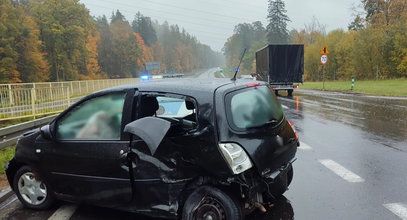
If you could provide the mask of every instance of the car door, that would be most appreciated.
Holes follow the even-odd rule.
[[[42,170],[46,170],[46,176],[49,181],[53,191],[59,196],[69,200],[83,201],[106,206],[113,206],[129,202],[132,196],[129,171],[123,155],[128,149],[129,142],[122,133],[123,127],[131,118],[126,111],[131,104],[134,91],[122,91],[106,93],[88,99],[71,108],[55,121],[53,128],[55,136],[52,141],[44,140],[36,142],[37,153],[39,152]]]

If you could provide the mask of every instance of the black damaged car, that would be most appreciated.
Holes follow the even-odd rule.
[[[55,118],[50,124],[24,134],[18,141],[15,156],[8,164],[6,171],[10,185],[25,206],[34,209],[47,209],[57,200],[91,204],[144,214],[155,217],[190,219],[241,219],[256,208],[263,210],[285,192],[293,177],[293,164],[299,141],[292,124],[286,120],[282,108],[270,87],[264,82],[222,79],[210,80],[178,79],[174,80],[160,80],[116,87],[100,91],[83,98]]]

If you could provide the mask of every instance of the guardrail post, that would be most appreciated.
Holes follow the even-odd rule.
[[[8,86],[9,103],[11,105],[15,104],[14,103],[13,98],[13,94],[10,83]]]
[[[53,100],[53,96],[52,85],[53,84],[49,83],[50,97],[51,100]]]
[[[71,92],[70,90],[71,94],[74,94],[73,88],[73,84],[71,80],[70,84],[70,88]],[[69,95],[69,92],[68,93]]]
[[[79,93],[79,95],[82,94],[81,85],[81,81],[78,81]]]
[[[36,115],[35,106],[35,88],[32,88],[31,91],[31,102],[32,114],[35,120]]]
[[[88,80],[86,82],[86,93],[89,93],[89,89]]]
[[[67,107],[71,106],[70,105],[70,90],[68,86],[67,88]]]

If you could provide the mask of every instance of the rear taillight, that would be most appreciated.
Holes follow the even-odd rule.
[[[295,134],[297,142],[299,139],[299,137],[297,133],[293,123],[290,121],[288,121],[289,124],[293,130]]]
[[[260,86],[260,83],[250,83],[245,85],[248,87],[253,87]]]

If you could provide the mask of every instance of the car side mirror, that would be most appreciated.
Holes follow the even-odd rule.
[[[40,132],[43,138],[48,140],[52,140],[53,138],[52,133],[50,127],[50,125],[44,125],[46,126],[42,126],[40,129]]]

